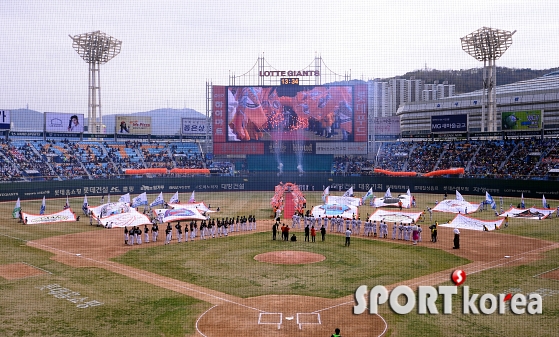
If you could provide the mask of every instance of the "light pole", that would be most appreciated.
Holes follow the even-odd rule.
[[[88,102],[88,131],[91,133],[101,133],[102,119],[100,89],[100,65],[106,63],[120,53],[122,41],[116,39],[100,31],[96,31],[88,33],[70,36],[73,41],[73,47],[83,60],[89,64],[89,79]]]
[[[485,27],[483,27],[461,38],[462,49],[470,55],[478,60],[484,62],[483,79],[482,112],[481,121],[481,132],[485,132],[485,125],[486,121],[485,112],[485,106],[488,105],[487,131],[492,132],[497,131],[496,108],[496,68],[495,61],[501,57],[504,53],[512,44],[512,36],[516,31],[513,32]]]

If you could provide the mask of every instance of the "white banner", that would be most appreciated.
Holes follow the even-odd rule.
[[[437,211],[451,213],[456,213],[467,214],[472,213],[477,211],[480,205],[478,204],[473,204],[468,202],[464,200],[443,200],[438,203],[433,209],[433,211]]]
[[[189,220],[205,220],[206,218],[198,209],[192,208],[180,208],[176,209],[159,209],[153,210],[155,215],[160,221],[165,223],[178,221]]]
[[[101,219],[100,221],[102,226],[107,228],[111,228],[136,226],[151,224],[150,220],[147,216],[132,209],[130,212],[126,213],[115,214]]]
[[[22,213],[23,218],[26,224],[35,224],[48,223],[69,222],[76,221],[75,215],[70,208],[51,214],[36,215],[23,212]]]
[[[211,123],[204,119],[181,118],[181,135],[205,135],[206,133],[211,134]]]
[[[46,112],[45,115],[46,122],[45,124],[46,132],[71,133],[83,133],[84,129],[84,114],[74,114],[62,113]]]
[[[484,221],[460,214],[458,214],[450,223],[438,225],[442,227],[447,227],[465,229],[483,231],[485,230],[490,231],[500,229],[504,219],[499,219],[491,221],[489,220]]]
[[[117,202],[113,203],[108,203],[95,207],[89,207],[89,209],[94,218],[101,218],[110,216],[116,214],[129,213],[131,209],[129,205],[125,203],[121,202]]]
[[[518,218],[538,220],[547,218],[550,215],[556,211],[554,210],[538,208],[520,209],[513,207],[499,216],[504,217],[509,216],[509,218]]]
[[[341,204],[326,204],[322,205],[313,207],[312,211],[312,215],[317,218],[318,217],[335,217],[339,216],[345,219],[352,219],[353,217],[358,218],[358,208],[354,206]]]
[[[336,204],[349,205],[357,207],[361,205],[361,200],[362,199],[353,197],[335,196],[327,196],[326,199],[326,203],[329,204]]]
[[[178,204],[174,204],[168,205],[174,209],[196,209],[202,212],[216,212],[212,210],[211,210],[202,202],[198,203]]]
[[[386,223],[394,223],[394,222],[406,224],[411,224],[413,219],[413,222],[417,224],[422,212],[404,212],[392,211],[378,210],[370,216],[369,220],[378,222],[382,221]]]
[[[373,201],[373,207],[399,207],[399,203],[401,202],[403,208],[410,208],[411,202],[410,197],[406,194],[402,195],[397,196],[399,197],[392,197],[374,198]]]
[[[316,154],[336,154],[340,155],[353,154],[367,154],[367,142],[317,142],[315,146],[316,148]]]

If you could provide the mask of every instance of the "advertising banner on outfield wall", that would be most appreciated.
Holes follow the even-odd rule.
[[[502,112],[501,116],[502,126],[502,131],[536,130],[541,129],[542,117],[542,110],[532,110],[529,111]]]
[[[116,116],[115,130],[116,134],[125,134],[144,135],[151,134],[151,128],[152,124],[151,121],[151,117],[147,116]]]
[[[46,122],[45,124],[46,132],[67,133],[83,133],[84,129],[84,114],[74,114],[62,113],[46,112],[45,115]]]
[[[182,118],[181,121],[181,134],[185,136],[195,136],[204,135],[207,133],[211,133],[211,126],[206,119],[202,119]]]
[[[431,116],[431,132],[435,133],[448,132],[468,132],[468,114],[457,114],[455,115],[445,115]]]
[[[355,154],[367,154],[367,142],[334,142],[336,143],[328,142],[316,142],[315,149],[316,154],[332,154],[336,155]]]
[[[375,137],[381,135],[400,135],[400,117],[396,116],[390,117],[375,117],[373,120],[373,128]]]

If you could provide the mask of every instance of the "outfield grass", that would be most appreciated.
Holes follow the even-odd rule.
[[[312,243],[301,241],[294,242],[272,241],[270,233],[258,233],[231,237],[179,244],[175,242],[171,245],[131,251],[115,259],[115,261],[142,269],[244,298],[268,294],[299,295],[332,298],[346,296],[354,293],[356,288],[363,284],[391,284],[399,281],[433,273],[470,262],[469,261],[437,249],[408,245],[396,245],[391,243],[352,238],[351,247],[344,247],[344,236],[328,235],[325,242]],[[327,259],[316,263],[300,265],[280,265],[261,262],[254,260],[254,256],[263,253],[290,250],[323,254]]]

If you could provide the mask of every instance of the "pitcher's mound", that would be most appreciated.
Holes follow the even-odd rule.
[[[258,261],[263,262],[275,264],[305,264],[319,262],[324,260],[326,256],[319,254],[301,251],[277,251],[260,254],[255,256],[254,259]]]

